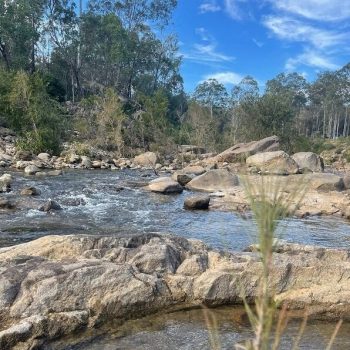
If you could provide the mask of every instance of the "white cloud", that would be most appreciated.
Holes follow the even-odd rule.
[[[186,59],[194,61],[198,63],[210,63],[231,62],[236,58],[228,55],[218,51],[217,48],[218,44],[214,37],[213,37],[205,28],[201,27],[196,29],[196,34],[200,36],[202,42],[194,44],[191,50],[187,52],[182,52],[181,55]]]
[[[344,20],[350,17],[350,5],[349,0],[270,0],[271,3],[276,7],[281,10],[301,16],[310,19],[322,21],[335,21]]]
[[[227,55],[216,50],[217,45],[213,43],[208,43],[210,44],[196,44],[194,45],[194,49],[187,53],[182,53],[182,56],[186,59],[192,60],[198,62],[198,63],[203,62],[228,62],[232,61],[236,58],[235,57]]]
[[[238,84],[243,78],[243,76],[237,73],[230,71],[226,71],[228,72],[222,72],[206,75],[204,78],[204,80],[212,79],[216,79],[219,82],[225,85],[227,84],[234,85]]]
[[[306,24],[301,21],[289,17],[269,16],[265,18],[263,24],[269,29],[278,37],[289,41],[304,42],[310,43],[314,46],[321,49],[338,45],[347,41],[349,37],[349,33],[344,32],[342,33],[332,30],[322,29]]]
[[[252,40],[255,44],[257,46],[260,48],[264,46],[264,43],[254,38]]]
[[[340,68],[337,64],[336,64],[328,57],[319,52],[312,50],[306,50],[301,54],[294,58],[289,58],[285,65],[285,69],[289,71],[294,71],[297,67],[302,65],[311,67],[316,68],[332,70]]]
[[[240,3],[246,2],[248,0],[224,0],[225,8],[225,10],[233,19],[238,20],[242,19],[242,17],[243,15],[241,10],[239,4]]]
[[[211,0],[213,1],[207,1],[203,3],[199,6],[199,9],[200,13],[216,12],[220,11],[221,9],[221,7],[217,4],[215,0]]]

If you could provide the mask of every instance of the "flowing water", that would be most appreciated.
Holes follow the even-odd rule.
[[[200,239],[216,249],[241,250],[253,242],[254,224],[250,219],[244,219],[235,213],[218,211],[187,211],[183,209],[184,198],[191,193],[186,191],[179,195],[166,196],[148,192],[138,186],[143,182],[149,181],[154,175],[151,173],[128,170],[115,172],[109,171],[90,171],[76,170],[66,172],[63,176],[53,177],[26,177],[21,173],[14,173],[13,192],[5,195],[15,201],[20,201],[17,210],[6,213],[0,213],[0,246],[12,245],[31,240],[47,234],[81,234],[124,235],[145,232],[162,232]],[[90,336],[73,346],[68,345],[60,348],[81,350],[120,349],[150,350],[155,349],[208,349],[208,334],[202,311],[190,310],[129,322],[127,327],[109,330],[104,334]],[[314,217],[306,219],[291,219],[281,223],[281,231],[286,241],[330,247],[350,248],[350,225],[338,218],[320,218]],[[233,349],[232,344],[250,337],[249,328],[240,318],[237,322],[237,314],[241,316],[241,312],[229,307],[213,311],[218,321],[220,337],[223,349]],[[306,330],[302,343],[302,349],[324,349],[325,339],[330,338],[335,325],[327,322],[311,322]],[[337,349],[350,349],[350,325],[344,325],[337,339]],[[40,212],[37,208],[50,198],[61,204],[63,210],[50,213]],[[37,197],[18,197],[19,189],[27,186],[33,186],[41,190],[41,195]],[[298,332],[297,323],[292,323],[283,341],[284,349],[291,349],[291,340]]]
[[[187,211],[183,209],[184,198],[191,193],[185,191],[179,195],[167,196],[148,192],[138,187],[136,183],[149,181],[152,177],[152,173],[133,171],[82,171],[77,170],[66,172],[63,176],[53,177],[26,177],[19,173],[14,173],[13,193],[6,195],[11,198],[24,186],[33,186],[41,190],[41,196],[27,198],[21,197],[20,210],[0,214],[0,246],[16,244],[50,234],[79,234],[83,233],[123,235],[144,232],[164,232],[202,240],[213,247],[234,250],[241,250],[252,243],[252,235],[254,231],[254,225],[251,220],[246,220],[233,212],[209,211]],[[307,219],[291,219],[281,224],[283,239],[294,242],[332,247],[350,248],[350,225],[341,219],[312,217]],[[50,213],[41,212],[36,209],[48,199],[53,199],[61,205],[63,210]],[[19,200],[17,195],[14,200]]]

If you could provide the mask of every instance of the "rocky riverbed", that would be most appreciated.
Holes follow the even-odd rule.
[[[256,296],[261,267],[256,253],[242,250],[254,241],[255,228],[250,216],[244,184],[256,185],[262,180],[272,183],[287,195],[306,187],[302,202],[294,202],[296,217],[280,222],[279,232],[289,243],[280,244],[274,256],[275,267],[270,286],[277,292],[277,298],[292,310],[306,310],[313,317],[330,320],[350,319],[349,258],[350,226],[345,220],[350,217],[350,180],[346,173],[325,172],[323,159],[308,151],[290,156],[279,149],[278,139],[274,137],[247,144],[237,145],[219,155],[203,154],[204,150],[190,146],[183,147],[178,159],[160,160],[156,154],[148,152],[131,159],[112,159],[102,154],[93,159],[70,152],[56,158],[46,154],[33,155],[14,148],[15,135],[0,129],[1,142],[0,163],[4,170],[0,174],[0,247],[0,309],[0,349],[46,349],[64,336],[85,337],[93,330],[106,326],[113,320],[117,327],[131,319],[137,319],[149,313],[162,313],[181,308],[241,304],[240,292],[243,286],[249,301]],[[52,349],[64,348],[63,343]]]
[[[49,236],[24,244],[1,249],[0,297],[2,328],[0,335],[1,349],[10,349],[17,345],[26,348],[44,346],[47,341],[88,328],[100,326],[111,320],[117,323],[181,305],[186,306],[204,305],[213,306],[242,303],[241,296],[242,287],[249,301],[256,297],[262,269],[258,256],[253,252],[227,254],[212,250],[201,242],[178,237],[155,234],[148,234],[131,237],[61,236]],[[280,244],[276,250],[270,286],[279,300],[287,305],[289,309],[307,309],[309,315],[319,318],[334,319],[350,319],[350,260],[348,251],[287,244]]]

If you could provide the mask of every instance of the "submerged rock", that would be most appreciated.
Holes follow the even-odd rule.
[[[21,195],[28,196],[37,196],[41,194],[41,191],[38,189],[34,187],[25,187],[27,188],[23,188],[20,192]]]
[[[38,208],[39,211],[48,212],[52,210],[62,210],[61,206],[55,201],[51,200],[48,200],[46,203]]]
[[[179,237],[156,234],[145,234],[129,237],[108,237],[79,235],[61,236],[47,236],[28,243],[0,249],[0,344],[1,349],[10,349],[20,344],[29,348],[40,338],[45,349],[45,341],[88,327],[100,326],[109,321],[119,322],[160,311],[176,305],[196,306],[201,305],[220,305],[232,303],[242,303],[241,294],[243,289],[248,301],[256,297],[259,292],[259,282],[262,272],[262,265],[256,252],[221,253],[211,250],[199,241]],[[277,245],[274,255],[270,286],[276,293],[276,299],[291,309],[307,308],[309,315],[333,319],[350,319],[350,259],[348,251],[290,244]]]
[[[151,181],[148,186],[151,191],[154,192],[166,194],[180,193],[183,191],[183,187],[180,184],[169,177],[162,177]]]
[[[11,201],[8,199],[4,199],[0,198],[0,209],[13,209],[15,208],[15,204]]]

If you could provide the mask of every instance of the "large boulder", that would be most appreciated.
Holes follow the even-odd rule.
[[[185,186],[189,189],[199,191],[212,192],[223,191],[231,189],[234,187],[239,185],[239,180],[237,175],[233,174],[226,169],[214,169],[207,172],[201,175],[196,177]]]
[[[323,192],[334,191],[341,191],[345,189],[345,187],[344,182],[342,177],[334,174],[329,173],[326,173],[322,174],[313,174],[308,177],[309,181],[309,185],[310,189],[311,189]]]
[[[189,165],[182,169],[183,172],[187,174],[196,175],[196,176],[204,174],[206,171],[207,170],[203,167],[199,165]]]
[[[158,159],[157,160],[157,155],[153,152],[148,152],[144,153],[135,157],[133,162],[134,162],[135,165],[138,165],[144,167],[155,167],[156,164]]]
[[[242,290],[250,301],[260,293],[259,281],[263,272],[260,256],[253,250],[233,253],[212,251],[199,241],[179,237],[156,234],[146,234],[126,237],[73,235],[67,236],[46,236],[31,242],[0,249],[0,349],[11,349],[50,348],[49,341],[89,327],[100,326],[112,321],[118,323],[176,306],[221,305],[231,303],[242,303]],[[289,309],[307,309],[308,314],[331,319],[350,319],[350,259],[348,251],[290,244],[277,245],[271,265],[272,270],[270,284],[280,305],[286,304]]]
[[[183,187],[180,184],[169,177],[161,177],[151,181],[148,186],[149,189],[153,192],[165,194],[181,193],[183,191]]]
[[[288,154],[283,151],[276,151],[272,152],[265,152],[256,154],[251,156],[246,159],[246,163],[248,167],[252,168],[256,171],[269,174],[280,175],[296,174],[299,170],[298,164]]]
[[[247,143],[243,143],[237,144],[221,153],[215,157],[216,161],[221,162],[230,162],[228,163],[244,161],[248,157],[255,154],[263,152],[268,152],[275,151],[279,150],[279,138],[276,136],[271,136],[258,141],[254,141]]]
[[[324,170],[324,163],[322,158],[318,155],[312,152],[297,152],[299,153],[295,153],[292,157],[298,165],[299,168],[301,172],[305,173],[306,172],[323,172]]]
[[[210,201],[210,197],[209,196],[205,196],[201,195],[203,196],[191,196],[186,198],[184,202],[184,208],[190,210],[205,210],[209,208]]]

